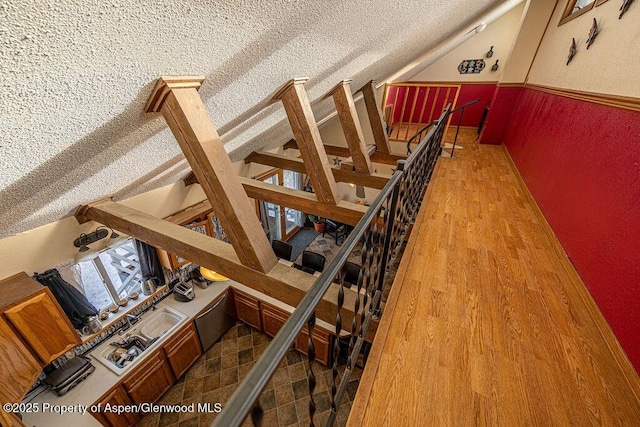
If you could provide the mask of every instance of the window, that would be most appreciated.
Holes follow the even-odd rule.
[[[566,7],[561,19],[558,25],[561,25],[579,16],[588,12],[594,7],[598,6],[608,0],[569,0]]]
[[[88,299],[99,310],[108,307],[118,300],[126,297],[135,291],[140,291],[141,275],[139,258],[132,239],[128,239],[119,246],[102,251],[94,258],[90,260],[79,262],[82,284]]]

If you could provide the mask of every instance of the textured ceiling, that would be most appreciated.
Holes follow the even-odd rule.
[[[0,8],[0,238],[49,223],[69,214],[80,204],[112,194],[119,200],[176,181],[189,167],[161,116],[143,114],[143,107],[156,79],[161,75],[206,75],[200,94],[234,161],[260,147],[278,145],[291,137],[281,104],[267,105],[270,94],[292,77],[309,76],[306,86],[311,101],[316,100],[343,78],[353,78],[353,90],[371,79],[382,80],[452,34],[477,23],[473,20],[503,0],[411,0],[395,4],[380,0],[313,1],[303,0],[176,2],[166,0],[135,4],[129,0],[73,0],[69,1],[5,0]],[[314,112],[319,119],[334,109],[330,100],[313,102]]]

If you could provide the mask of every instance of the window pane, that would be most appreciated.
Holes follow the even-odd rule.
[[[108,276],[116,291],[118,298],[124,298],[134,291],[140,291],[140,280],[141,282],[140,265],[138,255],[130,239],[126,243],[116,248],[107,250],[99,254],[99,258]]]
[[[106,287],[92,260],[78,263],[80,267],[82,285],[88,300],[99,310],[107,307],[114,303]]]

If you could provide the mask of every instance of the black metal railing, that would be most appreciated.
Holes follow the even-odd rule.
[[[315,349],[312,337],[315,324],[315,308],[331,286],[338,286],[337,311],[335,323],[335,332],[338,337],[344,329],[351,331],[348,347],[347,362],[341,377],[338,361],[342,345],[339,338],[334,339],[331,393],[331,411],[325,426],[332,426],[372,321],[380,312],[380,305],[386,280],[390,277],[391,268],[397,261],[409,228],[418,212],[423,196],[441,150],[441,144],[451,106],[449,104],[408,158],[398,162],[398,167],[373,203],[345,241],[340,249],[276,335],[212,424],[217,427],[239,426],[250,413],[255,425],[261,425],[263,411],[259,400],[260,394],[303,328],[307,325],[309,338],[308,345],[309,368],[308,373],[310,426],[314,426],[315,405],[314,394],[316,383],[314,369]],[[343,312],[347,259],[356,248],[360,249],[360,268],[357,280],[351,325],[343,325]],[[337,276],[339,283],[333,283]]]
[[[450,112],[451,116],[460,110],[460,115],[458,119],[458,123],[456,129],[454,140],[452,144],[451,157],[453,157],[456,144],[464,113],[465,109],[469,106],[477,103],[481,100],[479,98],[474,100],[473,100],[462,105],[458,107],[454,110]]]

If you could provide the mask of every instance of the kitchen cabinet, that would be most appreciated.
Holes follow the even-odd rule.
[[[0,364],[2,368],[0,372],[0,397],[5,402],[17,402],[22,398],[44,366],[80,343],[80,338],[62,309],[49,290],[23,272],[0,281]]]
[[[290,313],[265,302],[261,301],[260,303],[263,332],[272,337],[274,337],[289,317]],[[333,335],[328,331],[316,325],[313,332],[313,341],[315,346],[316,356],[316,361],[327,366],[331,361],[331,346]],[[308,352],[308,329],[306,325],[296,338],[294,345],[295,349],[306,355]]]
[[[92,414],[103,426],[110,427],[127,427],[133,425],[140,419],[140,414],[133,412],[124,412],[120,414],[102,411],[100,412],[92,412]],[[121,385],[118,385],[103,396],[93,405],[95,406],[99,404],[101,409],[104,409],[106,405],[130,405],[133,403],[129,396]]]
[[[202,351],[196,330],[193,322],[189,321],[188,324],[168,339],[163,348],[164,353],[173,373],[176,378],[180,378],[186,371],[201,355]]]
[[[333,335],[326,330],[316,325],[313,329],[313,342],[315,347],[316,361],[324,365],[329,365],[332,360],[332,349]],[[308,354],[308,341],[309,335],[306,325],[301,332],[300,332],[295,341],[295,349],[306,355]]]
[[[290,315],[289,313],[274,306],[267,304],[263,302],[261,305],[261,316],[263,328],[263,332],[273,338],[284,324]]]
[[[9,402],[15,403],[20,402],[41,371],[41,366],[39,362],[31,353],[25,344],[19,339],[6,321],[0,317],[0,400],[2,403]]]
[[[242,321],[258,330],[262,330],[260,307],[260,304],[258,299],[240,291],[234,289],[233,293],[235,304],[237,318]]]
[[[32,348],[44,364],[48,364],[69,350],[81,343],[80,337],[48,288],[42,286],[42,289],[25,300],[4,311],[5,316]]]
[[[122,384],[134,403],[154,402],[172,386],[175,380],[169,364],[166,360],[162,350],[160,349],[143,361],[134,371],[129,374]]]

